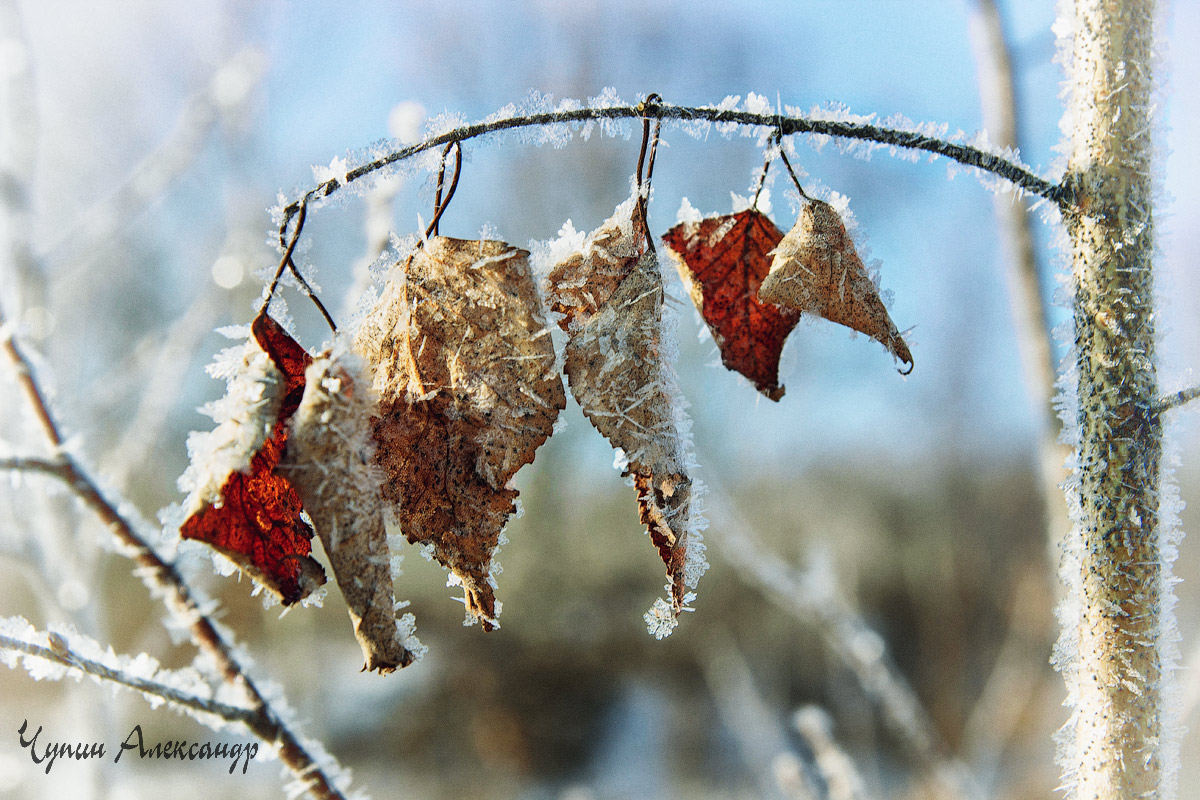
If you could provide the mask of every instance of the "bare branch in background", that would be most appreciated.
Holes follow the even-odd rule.
[[[816,762],[816,766],[828,789],[829,800],[866,800],[868,794],[853,761],[838,745],[833,736],[833,724],[828,714],[821,708],[814,706],[807,706],[797,710],[793,716],[793,726],[811,748]]]
[[[32,59],[25,33],[24,21],[18,0],[0,0],[0,41],[6,45],[6,63],[0,73],[0,97],[8,100],[0,113],[0,204],[5,220],[8,260],[13,271],[10,277],[16,290],[13,307],[20,321],[29,310],[43,307],[45,300],[44,274],[32,249],[32,186],[39,138],[39,126]]]
[[[207,283],[205,292],[165,331],[157,331],[145,337],[143,343],[152,355],[146,359],[149,363],[137,369],[125,369],[105,377],[109,387],[117,382],[122,373],[138,384],[138,404],[135,412],[101,462],[100,469],[115,491],[124,491],[139,469],[147,468],[147,458],[160,443],[188,372],[194,366],[192,357],[202,339],[208,335],[221,312],[222,293],[211,283]]]
[[[742,577],[756,586],[778,605],[804,623],[816,626],[827,646],[855,675],[863,691],[880,712],[905,749],[920,763],[931,766],[941,761],[941,746],[932,722],[909,683],[893,664],[882,639],[838,594],[828,564],[820,563],[803,572],[792,569],[767,548],[744,519],[733,510],[732,499],[727,496],[716,497],[714,492],[714,500],[706,510],[715,531],[705,539],[720,551]]]
[[[1066,499],[1059,486],[1067,476],[1065,464],[1071,449],[1059,441],[1060,424],[1054,404],[1057,374],[1051,331],[1050,300],[1042,289],[1040,264],[1034,238],[1031,215],[1019,197],[997,193],[994,203],[1000,238],[1006,252],[1004,272],[1009,289],[1010,301],[1024,381],[1039,418],[1039,458],[1037,466],[1050,565],[1057,564],[1058,548],[1069,527]],[[1020,152],[1020,122],[1011,51],[1005,35],[1004,20],[995,0],[975,0],[970,18],[970,32],[976,64],[984,127],[993,143]]]
[[[1047,590],[1045,574],[1039,570],[1027,572],[1018,578],[1008,616],[1008,630],[985,683],[963,727],[961,752],[982,785],[993,789],[1000,778],[1001,758],[1005,749],[1014,739],[1023,716],[1052,678],[1045,650],[1045,639],[1039,631],[1039,611],[1045,617],[1045,608],[1053,602]]]
[[[30,467],[53,475],[63,481],[100,519],[117,540],[123,553],[139,566],[135,571],[155,597],[161,598],[175,617],[190,630],[192,643],[208,655],[224,682],[243,689],[253,710],[253,716],[245,724],[263,741],[277,748],[280,758],[314,797],[326,800],[344,797],[324,763],[331,761],[331,757],[312,753],[314,743],[305,741],[271,705],[235,656],[234,648],[190,589],[174,565],[165,561],[137,530],[138,526],[128,515],[128,503],[110,501],[89,474],[64,447],[65,442],[29,362],[11,333],[4,339],[4,347],[30,404],[34,408],[57,459],[29,462]],[[11,330],[0,312],[0,331]]]
[[[124,183],[106,198],[88,210],[49,247],[44,257],[47,266],[56,273],[64,266],[69,271],[57,279],[69,282],[80,278],[88,272],[94,257],[113,241],[128,224],[161,198],[165,190],[189,169],[201,152],[223,115],[231,114],[244,104],[265,70],[265,59],[257,49],[246,48],[234,55],[214,73],[207,86],[190,98],[184,106],[171,133],[136,165]]]
[[[811,774],[811,767],[789,747],[780,714],[767,703],[755,685],[751,671],[732,636],[726,630],[711,635],[702,651],[699,660],[720,717],[737,741],[746,765],[758,784],[762,796],[798,800],[817,800],[823,796],[820,784]]]
[[[925,779],[941,786],[947,797],[967,797],[962,767],[947,756],[933,723],[909,682],[894,665],[884,640],[846,602],[837,590],[832,566],[817,562],[804,572],[793,569],[768,549],[736,509],[736,504],[728,494],[710,486],[714,495],[706,511],[714,529],[706,538],[738,571],[740,575],[765,593],[772,601],[804,623],[816,627],[827,647],[852,671],[865,695],[880,713],[905,752],[923,769]]]

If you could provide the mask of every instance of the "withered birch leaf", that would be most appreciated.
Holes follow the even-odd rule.
[[[784,341],[800,319],[801,312],[758,300],[759,287],[770,270],[771,254],[783,236],[766,215],[752,208],[729,215],[708,217],[696,222],[682,222],[668,231],[662,238],[694,303],[706,322],[719,348],[725,366],[742,374],[767,398],[777,401],[784,395],[784,388],[778,384],[778,365]]]
[[[770,272],[759,290],[759,299],[808,313],[815,314],[863,333],[879,341],[898,359],[912,367],[913,363],[910,351],[890,317],[837,212],[828,203],[810,199],[793,227],[777,246]]]
[[[318,356],[307,369],[303,398],[293,416],[285,456],[277,470],[293,484],[316,528],[347,606],[365,660],[364,669],[385,673],[409,665],[424,649],[413,635],[414,623],[411,614],[396,620],[391,556],[385,524],[385,508],[381,497],[384,474],[374,462],[373,416],[377,410],[368,375],[364,375],[357,355],[344,353],[339,345],[336,351]]]
[[[288,480],[275,472],[288,439],[288,421],[296,411],[304,391],[305,370],[312,358],[265,312],[255,319],[238,374],[232,375],[225,403],[239,407],[238,412],[221,411],[217,430],[189,441],[194,463],[181,479],[181,487],[190,490],[188,517],[179,530],[183,538],[201,541],[216,549],[288,605],[303,599],[326,581],[322,567],[310,556],[312,529],[301,519],[302,503]]]
[[[526,251],[499,241],[469,241],[433,236],[406,261],[394,267],[381,298],[365,319],[354,344],[375,371],[374,386],[380,398],[376,460],[386,473],[384,498],[397,505],[397,518],[408,541],[423,544],[464,586],[467,612],[490,630],[497,624],[491,560],[518,493],[509,482],[552,432],[555,419],[566,402],[551,339],[541,312]]]
[[[691,598],[689,591],[705,568],[692,502],[693,485],[686,468],[687,456],[680,434],[682,411],[677,402],[673,371],[664,358],[663,307],[665,293],[655,253],[647,247],[634,200],[619,207],[614,215],[585,239],[582,249],[557,264],[548,275],[548,298],[553,309],[563,315],[558,324],[568,333],[564,367],[573,394],[590,422],[625,456],[625,474],[631,477],[638,494],[640,517],[667,568],[671,612],[653,627],[657,636],[665,635]]]

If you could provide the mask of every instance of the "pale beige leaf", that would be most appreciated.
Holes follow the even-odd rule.
[[[383,473],[374,463],[375,451],[372,416],[377,407],[367,377],[360,372],[357,357],[339,352],[336,357],[327,353],[317,357],[307,369],[303,399],[292,418],[286,453],[277,471],[286,476],[300,496],[328,556],[347,606],[365,661],[364,669],[386,673],[412,663],[422,648],[411,634],[411,617],[397,623],[391,564],[392,560],[385,527],[385,507],[381,497]]]
[[[565,395],[529,268],[528,252],[502,242],[433,238],[394,268],[384,292],[356,337],[356,348],[375,369],[374,387],[380,397],[380,416],[374,433],[378,444],[376,460],[386,473],[385,499],[397,505],[397,518],[407,539],[431,547],[431,553],[463,583],[467,611],[491,630],[496,624],[492,557],[517,495],[509,482],[552,432],[555,419],[565,404]]]
[[[559,325],[568,332],[564,367],[573,394],[590,422],[626,457],[625,474],[631,476],[638,493],[640,517],[666,566],[674,614],[685,608],[687,592],[704,569],[692,507],[692,487],[679,428],[681,416],[672,370],[664,358],[663,308],[664,292],[661,273],[654,252],[647,247],[636,204],[626,203],[608,221],[586,238],[582,249],[555,266],[548,276],[548,298],[553,309],[563,315]]]
[[[762,300],[816,315],[866,334],[880,342],[897,358],[912,367],[911,352],[890,317],[837,212],[828,203],[810,199],[795,224],[778,245],[770,271],[759,289],[758,297]]]

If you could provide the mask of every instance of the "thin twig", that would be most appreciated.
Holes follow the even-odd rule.
[[[801,196],[807,200],[813,200],[808,196],[787,157],[781,142],[780,145],[779,155],[785,166],[797,189]]]
[[[285,230],[294,215],[312,199],[328,197],[355,181],[393,164],[404,161],[430,149],[511,129],[608,119],[645,118],[679,121],[705,120],[712,122],[778,129],[781,135],[810,133],[857,140],[934,153],[997,175],[1025,191],[1061,205],[1071,203],[1071,191],[1061,184],[1049,181],[1002,157],[970,146],[947,141],[916,132],[838,120],[822,120],[719,109],[643,103],[637,106],[579,109],[509,117],[462,126],[390,153],[347,172],[344,182],[332,178],[305,192],[302,197],[285,207],[281,230]]]
[[[769,145],[765,153],[763,166],[757,177],[753,198],[750,208],[757,209],[759,198],[767,177],[772,159],[773,151],[773,147]],[[776,136],[773,141],[775,146],[778,146],[782,151],[782,143],[780,138]]]
[[[244,689],[254,709],[254,715],[245,723],[262,740],[277,747],[280,758],[297,777],[308,785],[311,793],[322,800],[342,799],[342,795],[301,741],[276,712],[238,662],[231,646],[218,631],[212,619],[203,611],[175,566],[162,558],[140,535],[131,521],[101,491],[88,473],[63,446],[63,438],[28,361],[10,333],[3,344],[17,372],[19,380],[57,455],[55,459],[23,459],[24,468],[44,472],[60,479],[95,513],[123,547],[126,555],[138,565],[136,572],[155,596],[161,597],[173,615],[189,627],[192,642],[211,658],[224,681]],[[0,331],[6,328],[0,311]]]
[[[1181,406],[1195,399],[1200,396],[1200,386],[1185,389],[1158,399],[1154,406],[1154,411],[1160,414],[1165,411]]]
[[[96,678],[112,682],[143,693],[155,696],[174,704],[219,717],[224,720],[249,725],[255,715],[255,710],[226,704],[207,698],[184,692],[156,681],[129,675],[82,656],[63,646],[44,647],[0,634],[0,650],[14,651],[79,670]]]

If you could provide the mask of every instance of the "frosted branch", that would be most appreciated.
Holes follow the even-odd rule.
[[[281,227],[281,244],[286,245],[285,232],[290,221],[308,201],[331,196],[354,181],[435,148],[517,128],[559,125],[591,121],[642,118],[681,122],[704,121],[726,125],[758,127],[777,131],[783,136],[808,133],[861,141],[932,153],[995,174],[1028,192],[1060,204],[1069,202],[1069,191],[1060,184],[1053,183],[1002,157],[971,146],[952,142],[917,132],[857,122],[758,113],[719,108],[678,106],[654,103],[635,106],[595,107],[512,116],[465,125],[391,152],[346,172],[343,176],[329,178],[284,207]]]
[[[154,698],[205,715],[211,715],[231,723],[241,723],[249,725],[255,716],[255,710],[225,704],[209,698],[186,692],[156,680],[140,677],[79,654],[58,634],[37,632],[34,636],[47,638],[49,646],[40,645],[28,639],[0,634],[0,651],[9,651],[23,655],[26,668],[35,679],[66,677],[72,670],[137,691]],[[60,665],[69,669],[52,673],[36,663],[36,659]],[[158,675],[171,674],[167,671],[158,671]],[[16,666],[14,657],[9,667]]]
[[[1155,411],[1160,414],[1165,411],[1181,406],[1195,399],[1200,396],[1200,386],[1195,387],[1191,387],[1158,399],[1154,406]]]
[[[814,569],[805,574],[796,571],[762,545],[745,521],[734,517],[732,500],[726,496],[712,503],[707,513],[714,517],[713,526],[722,528],[720,536],[714,532],[709,539],[745,578],[756,585],[778,605],[803,621],[816,626],[829,648],[852,671],[864,693],[879,710],[890,727],[916,761],[937,774],[945,764],[942,747],[932,722],[911,686],[892,662],[883,639],[839,595],[828,576],[828,570]],[[718,490],[710,486],[715,496]]]
[[[246,672],[235,655],[233,646],[217,629],[215,622],[204,610],[174,565],[163,559],[138,531],[125,503],[110,501],[87,471],[64,446],[65,442],[28,360],[12,335],[0,310],[0,332],[9,332],[3,339],[3,348],[15,368],[19,382],[57,455],[51,459],[30,458],[4,459],[16,463],[18,468],[49,474],[64,482],[82,502],[92,510],[118,541],[124,554],[137,564],[136,572],[154,596],[163,600],[169,611],[190,631],[191,641],[211,659],[225,683],[243,688],[255,714],[246,722],[248,728],[262,740],[276,748],[281,760],[312,795],[320,800],[342,800],[343,796],[330,773],[331,759],[326,755],[314,756],[312,743],[306,742],[293,730]]]

